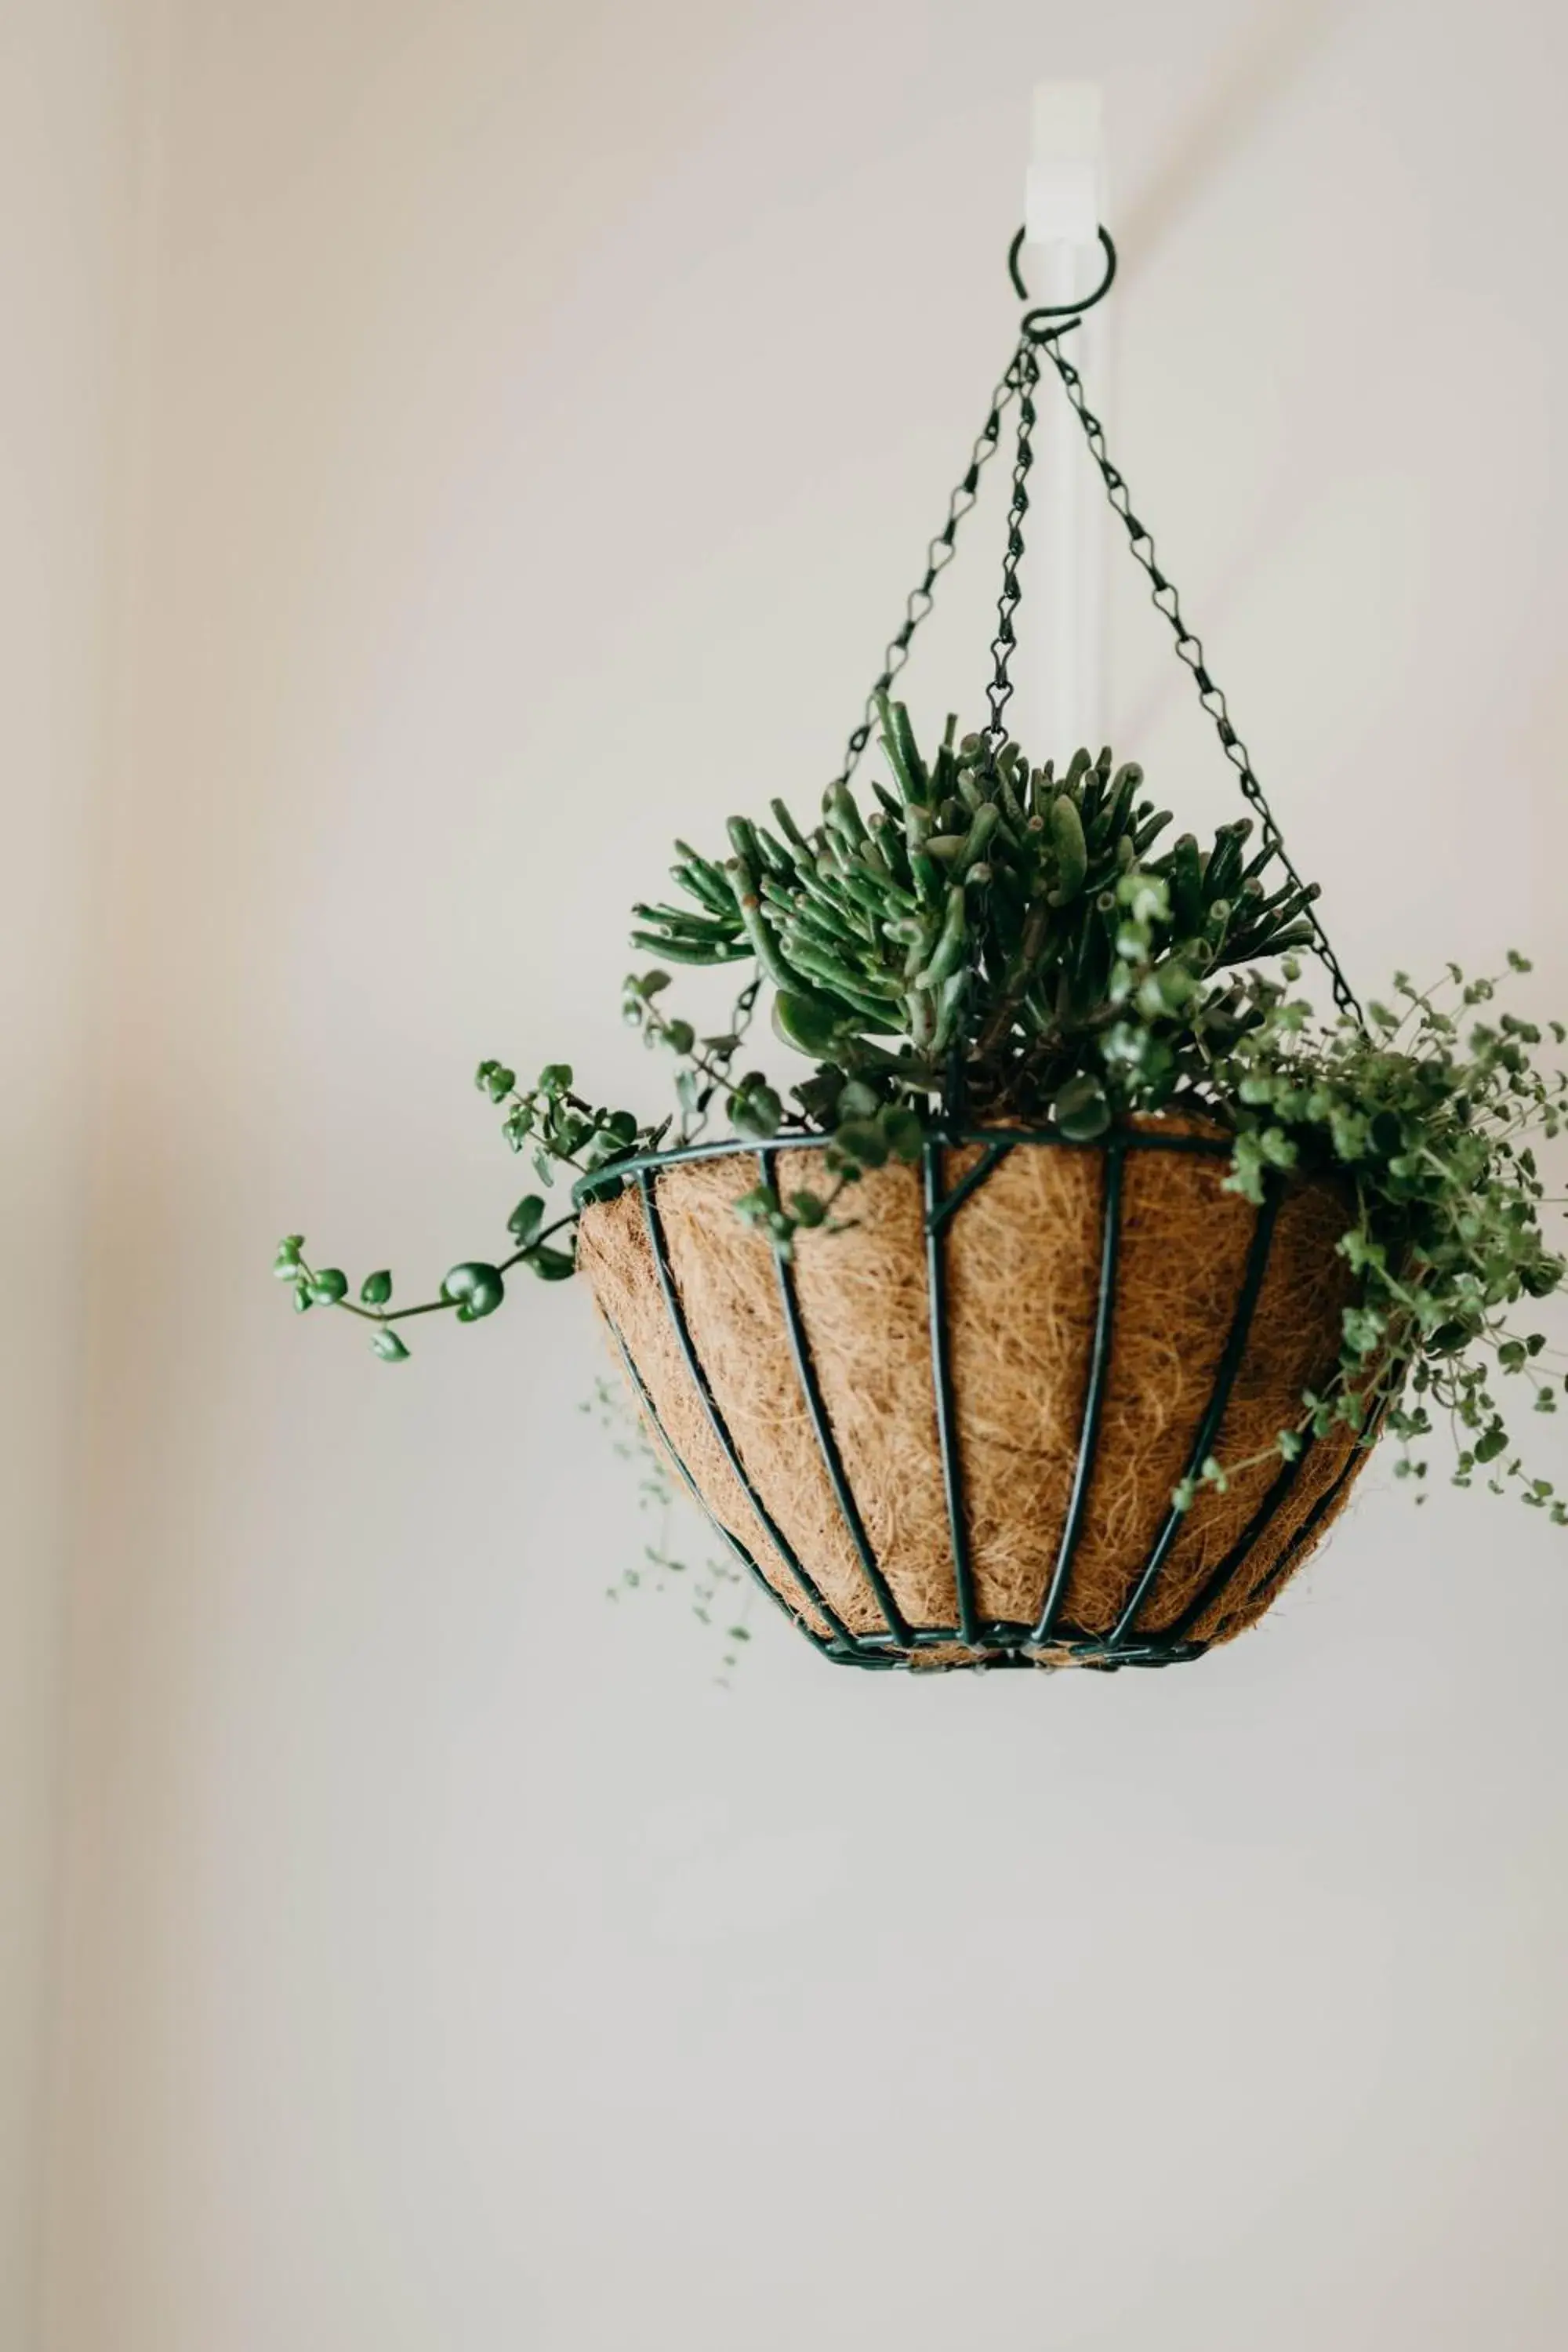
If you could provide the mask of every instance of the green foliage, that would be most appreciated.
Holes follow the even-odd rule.
[[[590,1105],[573,1091],[573,1069],[566,1064],[547,1065],[531,1088],[518,1090],[514,1071],[489,1059],[478,1066],[475,1085],[503,1110],[502,1135],[511,1149],[520,1153],[531,1143],[532,1164],[542,1182],[552,1185],[557,1167],[565,1166],[584,1174],[632,1150],[654,1148],[668,1128],[668,1119],[656,1129],[643,1129],[632,1111],[605,1109]]]
[[[1159,857],[1149,853],[1172,819],[1142,796],[1142,770],[1079,751],[1058,780],[1049,764],[1033,771],[1012,742],[994,753],[975,735],[954,746],[952,721],[931,763],[923,761],[903,706],[882,702],[883,742],[897,789],[875,786],[878,806],[864,817],[847,785],[830,787],[821,824],[805,833],[782,801],[773,803],[773,827],[732,816],[728,858],[710,860],[681,842],[672,876],[695,906],[638,905],[634,944],[684,962],[715,964],[752,956],[777,992],[774,1028],[785,1044],[860,1078],[881,1075],[912,1097],[930,1097],[948,1082],[950,1055],[963,1054],[969,1101],[979,1110],[1039,1117],[1118,1016],[1114,983],[1130,910],[1144,934],[1139,980],[1144,1013],[1178,1023],[1197,987],[1223,968],[1283,952],[1311,936],[1302,919],[1315,891],[1266,881],[1271,846],[1247,858],[1250,820],[1222,825],[1207,851],[1187,834]]]
[[[698,1622],[718,1635],[721,1645],[717,1683],[727,1688],[742,1650],[752,1638],[749,1622],[753,1597],[752,1582],[730,1561],[708,1550],[687,1558],[673,1531],[679,1506],[663,1455],[655,1450],[639,1418],[633,1413],[624,1388],[600,1378],[581,1410],[592,1415],[615,1455],[636,1474],[637,1504],[647,1530],[637,1562],[628,1564],[605,1597],[616,1601],[641,1590],[684,1589]]]
[[[348,1278],[337,1268],[312,1269],[304,1256],[304,1235],[289,1235],[279,1246],[272,1271],[291,1286],[295,1305],[301,1312],[315,1305],[332,1305],[375,1326],[369,1342],[373,1352],[383,1361],[397,1364],[407,1360],[410,1348],[393,1326],[419,1316],[449,1310],[459,1324],[482,1320],[500,1307],[506,1295],[505,1275],[522,1265],[547,1282],[567,1278],[574,1270],[575,1211],[544,1225],[545,1202],[533,1194],[521,1202],[507,1223],[517,1248],[498,1262],[465,1260],[449,1268],[436,1297],[401,1308],[391,1307],[395,1280],[384,1268],[364,1276],[357,1302],[350,1297]],[[552,1246],[552,1235],[565,1235],[566,1246]]]
[[[1312,940],[1311,890],[1279,875],[1276,841],[1254,848],[1246,819],[1158,848],[1172,820],[1142,793],[1142,771],[1079,751],[1061,775],[950,726],[928,761],[901,705],[882,703],[882,744],[890,774],[867,812],[841,782],[809,830],[774,800],[771,824],[735,815],[723,858],[677,843],[678,904],[639,904],[634,942],[661,961],[624,982],[624,1017],[670,1065],[676,1111],[653,1124],[584,1099],[567,1064],[547,1064],[531,1087],[493,1059],[475,1074],[513,1151],[528,1150],[541,1184],[595,1175],[605,1198],[622,1161],[704,1137],[716,1116],[742,1145],[810,1137],[822,1142],[827,1185],[780,1183],[781,1159],[737,1202],[738,1213],[787,1257],[804,1231],[839,1231],[867,1171],[919,1158],[937,1104],[950,1123],[1014,1121],[1091,1144],[1129,1114],[1168,1108],[1201,1112],[1235,1134],[1230,1185],[1256,1202],[1270,1171],[1333,1172],[1346,1188],[1345,1256],[1359,1280],[1334,1378],[1276,1443],[1286,1460],[1333,1424],[1397,1434],[1405,1475],[1424,1478],[1423,1444],[1444,1420],[1456,1432],[1458,1483],[1516,1484],[1527,1503],[1568,1524],[1568,1505],[1516,1454],[1497,1391],[1513,1381],[1543,1413],[1557,1408],[1544,1336],[1514,1328],[1518,1309],[1559,1289],[1566,1270],[1540,1229],[1545,1194],[1530,1139],[1561,1133],[1564,1077],[1535,1066],[1540,1030],[1492,1007],[1498,983],[1449,970],[1447,999],[1396,978],[1397,1007],[1322,1027],[1299,995],[1293,950]],[[392,1362],[408,1352],[395,1325],[430,1312],[473,1323],[497,1311],[514,1267],[556,1281],[574,1271],[574,1207],[547,1224],[544,1197],[532,1193],[511,1213],[510,1256],[461,1261],[422,1304],[394,1308],[391,1274],[367,1275],[355,1300],[340,1268],[311,1269],[298,1234],[281,1243],[274,1266],[301,1312],[328,1305],[372,1322],[374,1351]],[[667,962],[743,968],[729,1026],[708,1035],[669,1009]],[[764,989],[777,1041],[812,1067],[787,1093],[762,1066],[742,1067],[744,1043]],[[1214,1461],[1199,1475],[1222,1482],[1242,1465]]]
[[[1516,1328],[1515,1316],[1560,1289],[1568,1267],[1542,1234],[1540,1213],[1547,1197],[1531,1137],[1554,1141],[1563,1132],[1565,1074],[1534,1066],[1542,1030],[1509,1013],[1490,1015],[1499,980],[1469,979],[1450,964],[1444,984],[1426,992],[1396,974],[1397,1010],[1373,1003],[1365,1031],[1348,1020],[1321,1031],[1305,1003],[1258,984],[1252,992],[1259,1016],[1214,1069],[1212,1086],[1237,1131],[1230,1187],[1258,1202],[1269,1169],[1336,1173],[1346,1181],[1352,1217],[1339,1247],[1358,1277],[1360,1297],[1345,1312],[1338,1375],[1322,1396],[1308,1396],[1291,1446],[1340,1423],[1363,1433],[1385,1421],[1402,1444],[1401,1475],[1425,1477],[1425,1444],[1446,1421],[1456,1443],[1455,1483],[1468,1487],[1483,1469],[1494,1493],[1511,1481],[1527,1504],[1568,1525],[1568,1509],[1552,1482],[1531,1476],[1515,1449],[1497,1389],[1502,1380],[1520,1382],[1536,1412],[1554,1412],[1560,1385],[1544,1333]]]
[[[469,1322],[480,1319],[498,1309],[505,1296],[505,1285],[500,1267],[485,1262],[466,1262],[454,1266],[443,1280],[440,1292],[444,1300],[455,1307],[458,1322]]]
[[[658,969],[640,976],[628,976],[623,985],[623,1018],[640,1033],[646,1046],[665,1048],[675,1059],[674,1088],[679,1108],[679,1140],[684,1144],[700,1139],[714,1105],[721,1101],[733,1133],[763,1141],[777,1133],[784,1121],[784,1108],[764,1073],[754,1069],[736,1078],[732,1068],[750,1025],[761,983],[755,980],[741,991],[727,1032],[699,1039],[690,1023],[668,1017],[658,1001],[670,983],[668,973]]]

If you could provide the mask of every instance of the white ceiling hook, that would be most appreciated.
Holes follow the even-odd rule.
[[[1044,390],[1036,445],[1043,490],[1031,539],[1030,592],[1037,600],[1034,620],[1024,637],[1038,650],[1023,678],[1020,718],[1037,729],[1036,757],[1066,761],[1081,742],[1092,754],[1101,744],[1104,716],[1103,508],[1073,412],[1049,383]],[[1103,264],[1098,240],[1106,208],[1102,93],[1097,83],[1047,80],[1035,85],[1026,193],[1024,274],[1033,303],[1070,304],[1096,285]],[[1102,404],[1108,349],[1101,311],[1093,311],[1073,336],[1074,360],[1088,374]]]

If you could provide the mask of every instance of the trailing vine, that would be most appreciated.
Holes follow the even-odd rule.
[[[676,844],[677,902],[640,903],[632,943],[659,961],[624,982],[623,1016],[670,1065],[675,1109],[654,1120],[586,1099],[565,1063],[548,1064],[528,1087],[497,1060],[480,1063],[475,1080],[545,1189],[703,1135],[719,1116],[740,1146],[789,1135],[821,1139],[827,1185],[751,1184],[736,1210],[786,1258],[803,1231],[842,1225],[867,1171],[916,1157],[960,1104],[969,1118],[1044,1126],[1070,1142],[1093,1143],[1131,1114],[1179,1109],[1213,1121],[1234,1138],[1228,1185],[1258,1202],[1268,1172],[1337,1175],[1348,1202],[1341,1252],[1356,1281],[1333,1376],[1276,1440],[1285,1460],[1332,1427],[1396,1437],[1403,1475],[1425,1481],[1431,1438],[1452,1433],[1456,1484],[1510,1487],[1560,1525],[1568,1512],[1552,1482],[1529,1471],[1510,1431],[1515,1395],[1550,1414],[1564,1384],[1527,1310],[1561,1288],[1568,1267],[1542,1229],[1550,1201],[1534,1147],[1562,1135],[1567,1077],[1540,1056],[1566,1035],[1496,1007],[1500,985],[1531,967],[1512,953],[1508,974],[1469,979],[1454,964],[1432,989],[1396,974],[1393,1003],[1321,1022],[1299,990],[1298,950],[1316,944],[1315,891],[1281,868],[1277,836],[1254,848],[1248,818],[1159,847],[1172,819],[1143,795],[1142,770],[1079,751],[1062,774],[1030,766],[1016,744],[948,731],[928,761],[900,704],[879,703],[888,773],[867,811],[841,778],[809,829],[775,799],[769,822],[733,816],[722,857]],[[555,1281],[574,1272],[576,1212],[528,1193],[508,1219],[509,1254],[454,1265],[433,1297],[398,1307],[385,1269],[352,1286],[337,1266],[313,1267],[297,1234],[281,1244],[275,1267],[300,1310],[333,1306],[371,1323],[374,1352],[402,1362],[409,1318],[445,1312],[468,1324],[497,1311],[514,1270]],[[668,1007],[669,963],[746,971],[728,1028],[707,1035]],[[794,1087],[741,1060],[764,991],[775,1041],[812,1066]],[[1215,1460],[1199,1475],[1222,1483],[1242,1465]]]
[[[708,1551],[689,1561],[676,1548],[672,1527],[679,1501],[663,1457],[654,1448],[640,1420],[631,1412],[624,1390],[600,1377],[581,1410],[593,1416],[613,1454],[635,1473],[637,1498],[646,1531],[637,1560],[626,1566],[605,1597],[617,1603],[646,1588],[664,1592],[673,1583],[684,1591],[694,1618],[721,1643],[717,1683],[726,1688],[752,1636],[749,1621],[755,1588],[732,1563]]]

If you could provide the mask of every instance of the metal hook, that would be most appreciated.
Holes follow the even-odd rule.
[[[1116,249],[1108,231],[1101,226],[1098,231],[1098,239],[1106,257],[1106,266],[1100,283],[1086,296],[1062,304],[1034,306],[1026,311],[1022,322],[1022,334],[1031,341],[1041,341],[1066,330],[1037,323],[1065,319],[1075,320],[1106,297],[1116,277],[1118,263]],[[1020,226],[1013,240],[1008,252],[1008,268],[1012,283],[1021,300],[1028,302],[1030,299],[1019,268],[1019,257],[1026,239],[1026,228]]]

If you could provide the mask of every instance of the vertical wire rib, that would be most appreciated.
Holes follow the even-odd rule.
[[[1243,1608],[1266,1604],[1295,1569],[1328,1512],[1332,1508],[1381,1432],[1384,1414],[1380,1412],[1352,1447],[1345,1462],[1311,1509],[1270,1570],[1237,1606]],[[1234,1609],[1215,1633],[1216,1640],[1238,1612]]]
[[[1184,1474],[1189,1479],[1197,1477],[1213,1450],[1246,1348],[1254,1310],[1265,1275],[1279,1202],[1279,1182],[1266,1178],[1265,1197],[1254,1227],[1242,1288],[1211,1393]],[[1173,1502],[1155,1540],[1154,1545],[1123,1612],[1103,1646],[1113,1652],[1127,1638],[1187,1515]]]
[[[1031,1631],[1030,1640],[1039,1644],[1048,1641],[1063,1606],[1084,1519],[1094,1466],[1110,1357],[1120,1249],[1121,1197],[1124,1155],[1121,1140],[1113,1139],[1105,1148],[1100,1283],[1088,1381],[1077,1456],[1060,1545],[1040,1614]]]
[[[746,1472],[697,1353],[674,1283],[662,1222],[650,1177],[645,1170],[637,1178],[647,1229],[665,1303],[676,1339],[721,1451],[756,1518],[785,1568],[839,1641],[855,1649],[857,1639],[821,1592],[763,1501]]]
[[[1223,1600],[1258,1542],[1262,1538],[1278,1508],[1287,1501],[1316,1443],[1310,1439],[1294,1460],[1283,1463],[1240,1537],[1178,1617],[1162,1633],[1162,1638],[1175,1643],[1184,1639],[1192,1628]]]
[[[957,1638],[969,1647],[978,1647],[978,1632],[949,1354],[944,1237],[942,1223],[942,1181],[940,1142],[927,1139],[922,1152],[931,1358],[940,1454],[949,1526],[958,1615]]]
[[[773,1253],[785,1328],[799,1384],[827,1478],[863,1571],[894,1643],[906,1649],[910,1646],[910,1630],[879,1563],[867,1532],[831,1426],[801,1313],[791,1264],[777,1251]],[[762,1180],[765,1186],[771,1181],[773,1154],[764,1150],[758,1154]]]
[[[721,1540],[771,1602],[819,1650],[827,1650],[828,1643],[767,1580],[756,1560],[712,1512],[663,1424],[651,1396],[617,1326],[606,1313],[605,1321],[645,1416],[659,1439],[689,1494]]]

